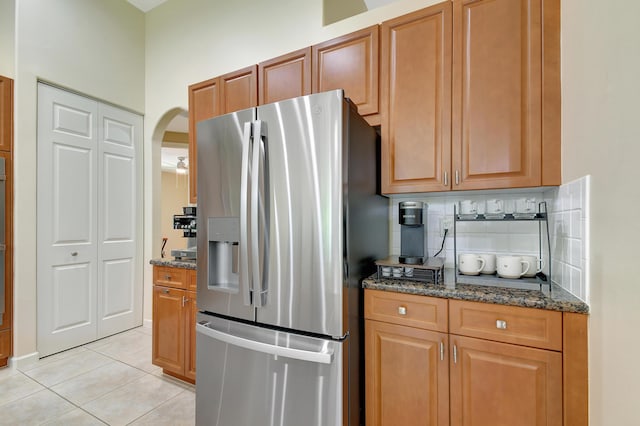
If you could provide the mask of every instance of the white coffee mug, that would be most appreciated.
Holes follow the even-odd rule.
[[[482,274],[494,274],[496,271],[496,256],[497,255],[493,254],[488,253],[490,254],[479,254],[478,256],[484,260],[485,264],[483,268],[480,272]]]
[[[486,213],[489,214],[500,214],[504,213],[504,201],[500,199],[491,199],[486,201]]]
[[[528,272],[529,268],[529,262],[522,260],[522,256],[507,255],[503,256],[497,256],[497,272],[498,276],[505,278],[512,278],[516,279],[521,277]]]
[[[544,265],[544,261],[536,256],[530,255],[521,255],[522,260],[528,263],[529,267],[527,272],[522,276],[527,277],[535,277],[537,273],[541,272]]]
[[[462,214],[467,215],[476,214],[478,213],[477,202],[473,200],[463,200],[459,202],[459,213]]]
[[[459,254],[459,269],[462,274],[467,275],[479,275],[485,265],[485,260],[476,254]]]
[[[515,213],[523,213],[527,214],[536,213],[536,200],[532,198],[521,198],[516,200],[515,205]]]

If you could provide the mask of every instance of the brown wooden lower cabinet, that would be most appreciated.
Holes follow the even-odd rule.
[[[196,292],[163,285],[154,285],[153,294],[153,331],[152,360],[153,364],[163,368],[163,372],[189,382],[195,383],[195,318],[197,310],[196,305]],[[195,271],[189,270],[184,274],[195,274]],[[180,269],[154,266],[154,268],[171,269]],[[184,286],[186,280],[177,284]]]
[[[449,424],[449,383],[447,357],[444,349],[447,345],[448,334],[371,320],[366,320],[365,348],[366,360],[366,413],[367,425],[440,425],[445,426]]]
[[[365,293],[365,376],[366,422],[368,426],[411,425],[538,426],[579,426],[588,425],[587,315],[404,294],[367,289]]]
[[[4,367],[8,365],[8,359],[11,355],[11,329],[0,330],[0,367]]]
[[[480,339],[451,335],[450,340],[451,359],[450,380],[451,425],[532,426],[543,425],[552,426],[562,426],[562,354],[558,352],[496,342]]]

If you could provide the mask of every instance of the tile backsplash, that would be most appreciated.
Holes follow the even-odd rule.
[[[588,263],[589,175],[575,181],[554,188],[537,188],[428,194],[415,194],[411,196],[391,196],[390,201],[390,254],[400,255],[400,232],[398,204],[403,201],[413,200],[426,203],[426,222],[429,256],[434,256],[440,249],[443,243],[442,232],[443,219],[453,219],[454,205],[463,200],[473,200],[477,202],[479,212],[483,213],[486,200],[495,199],[504,200],[505,212],[513,212],[516,200],[522,198],[535,199],[537,203],[545,201],[549,212],[549,229],[551,252],[551,279],[582,300],[589,304],[588,277]],[[549,260],[545,224],[534,221],[512,221],[508,222],[456,222],[456,246],[458,254],[468,252],[480,253],[484,252],[500,254],[525,254],[538,255],[542,246],[543,272],[549,275]],[[454,267],[454,248],[453,229],[450,229],[444,242],[444,247],[438,257],[445,257],[445,267]]]

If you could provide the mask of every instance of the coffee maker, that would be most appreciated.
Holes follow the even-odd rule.
[[[399,259],[400,263],[411,265],[421,265],[425,263],[428,257],[427,250],[427,234],[424,223],[424,211],[427,205],[422,202],[416,201],[406,201],[399,203],[399,222],[401,226],[401,247]]]
[[[189,206],[187,207],[183,207],[183,215],[173,215],[173,228],[183,230],[183,237],[187,238],[187,248],[183,249],[175,249],[171,250],[171,255],[177,260],[189,260],[193,261],[196,260],[196,250],[197,252],[196,243],[196,207]]]

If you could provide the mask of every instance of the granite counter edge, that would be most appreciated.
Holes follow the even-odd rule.
[[[151,259],[149,263],[155,266],[173,267],[178,268],[196,270],[196,263],[194,262],[176,260],[166,259]]]
[[[414,281],[388,280],[371,277],[364,280],[362,285],[364,289],[369,289],[443,298],[496,304],[558,311],[572,313],[589,314],[589,309],[588,305],[565,290],[554,284],[551,290],[551,296],[545,296],[540,292],[491,287],[468,285],[439,285]]]

